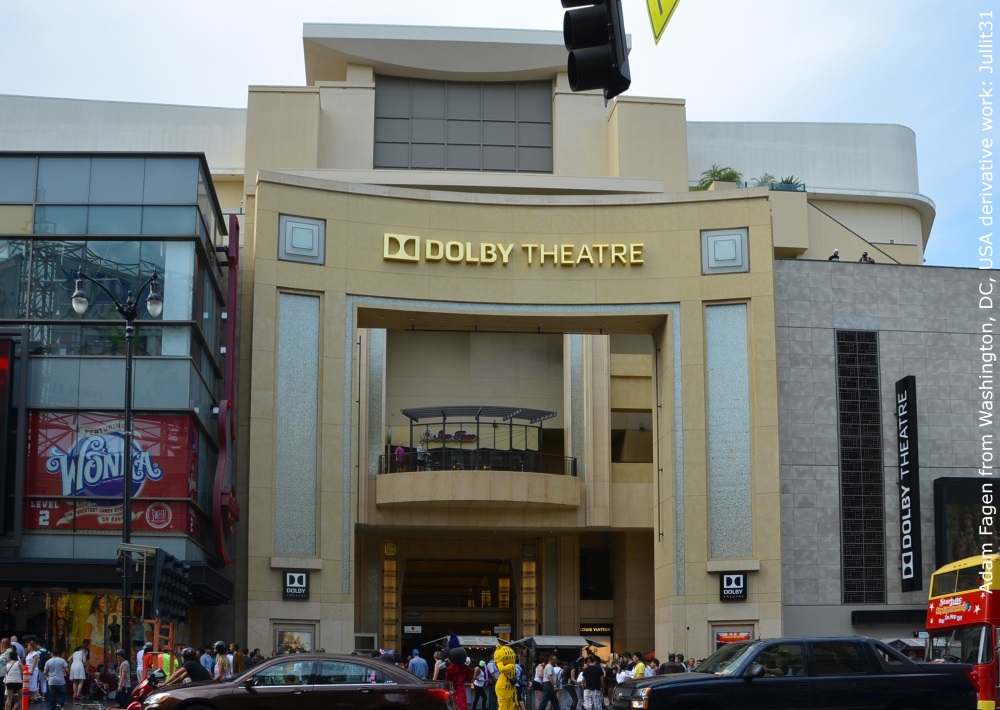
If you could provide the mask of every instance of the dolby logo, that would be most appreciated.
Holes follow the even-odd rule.
[[[286,571],[283,572],[284,582],[282,598],[288,600],[305,600],[309,599],[309,573],[306,571]]]
[[[724,601],[743,600],[747,600],[747,574],[744,572],[734,572],[720,574],[720,600]]]

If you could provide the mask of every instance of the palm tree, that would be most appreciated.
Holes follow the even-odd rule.
[[[722,167],[715,164],[701,174],[701,179],[698,185],[698,190],[707,190],[712,183],[716,181],[722,181],[739,182],[742,178],[741,173],[729,167]]]
[[[761,175],[754,179],[758,186],[765,186],[770,184],[776,182],[775,176],[767,172],[761,173]]]

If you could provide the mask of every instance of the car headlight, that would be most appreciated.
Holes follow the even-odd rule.
[[[159,693],[155,693],[151,695],[147,698],[143,704],[144,707],[148,707],[157,705],[161,702],[170,697],[169,692],[161,692]]]
[[[632,693],[629,704],[629,707],[634,710],[646,710],[649,706],[648,698],[650,694],[650,688],[641,688],[636,690]]]

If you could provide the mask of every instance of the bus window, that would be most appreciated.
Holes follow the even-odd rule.
[[[993,651],[990,641],[989,627],[982,625],[970,627],[936,631],[930,632],[931,660],[938,660],[946,662],[981,664],[992,663]]]
[[[958,571],[957,587],[957,591],[968,591],[977,589],[983,584],[982,577],[982,568],[978,566],[962,569]]]
[[[932,597],[937,597],[949,594],[954,594],[957,590],[957,583],[958,571],[939,573],[932,576],[932,581],[930,595]]]

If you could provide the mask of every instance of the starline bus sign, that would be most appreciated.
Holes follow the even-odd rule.
[[[927,624],[928,629],[954,624],[966,624],[986,621],[987,614],[987,602],[989,593],[977,590],[964,594],[954,594],[930,600],[928,609]]]

